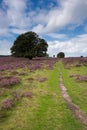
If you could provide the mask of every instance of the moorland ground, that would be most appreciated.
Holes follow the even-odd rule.
[[[63,82],[72,101],[74,103],[79,106],[79,108],[87,114],[87,58],[66,58],[62,59],[50,58],[44,59],[46,58],[35,59],[31,60],[23,58],[5,57],[1,57],[0,60],[0,130],[86,130],[87,126],[77,120],[62,97],[62,95],[60,89],[60,72],[62,72],[62,74]]]

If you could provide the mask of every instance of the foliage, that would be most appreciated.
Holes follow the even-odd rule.
[[[32,92],[28,92],[30,91],[24,93],[23,92],[22,97],[28,97],[32,98],[33,95]]]
[[[75,79],[79,82],[87,82],[87,76],[77,74],[73,74],[69,76],[72,78],[72,77],[77,78]]]
[[[18,130],[45,130],[43,129],[50,130],[61,130],[65,129],[70,130],[77,130],[77,129],[81,130],[85,128],[72,116],[72,114],[66,105],[61,96],[60,90],[59,87],[59,81],[60,67],[58,63],[54,65],[58,60],[57,58],[42,58],[31,60],[26,59],[28,58],[24,58],[6,57],[8,58],[3,57],[3,58],[4,59],[0,58],[0,70],[1,80],[6,77],[8,76],[12,76],[12,77],[16,76],[21,79],[21,84],[16,84],[15,87],[11,87],[10,89],[7,87],[2,87],[0,88],[0,92],[3,91],[3,92],[0,96],[0,109],[1,107],[0,116],[0,130],[13,130],[11,129]],[[1,70],[4,65],[4,71]],[[76,68],[79,69],[83,66]]]
[[[1,77],[0,80],[0,86],[6,87],[4,86],[8,87],[6,86],[12,86],[17,84],[20,83],[20,78],[16,77],[11,76],[13,77],[10,76],[6,76],[8,77]]]
[[[76,64],[76,67],[81,67],[81,64]]]
[[[80,82],[87,82],[87,76],[83,76],[81,75],[77,77],[76,80]]]
[[[80,58],[64,58],[63,60],[64,66],[68,66],[69,64],[70,69],[65,69],[62,64],[61,67],[63,78],[64,85],[65,85],[70,96],[73,102],[74,103],[78,105],[83,111],[87,113],[87,95],[86,97],[87,93],[87,67],[83,65],[85,64],[83,63],[87,64],[87,58],[82,58],[78,57]],[[80,64],[81,64],[81,67],[78,67],[75,65]]]
[[[60,52],[57,54],[57,58],[64,58],[65,56],[64,52]]]
[[[13,45],[11,49],[11,52],[13,56],[20,57],[29,57],[27,58],[32,59],[34,57],[39,56],[40,57],[47,56],[46,52],[47,50],[48,45],[46,41],[43,39],[39,38],[37,34],[34,32],[26,32],[26,33],[19,35],[16,40],[15,40]]]
[[[44,77],[42,78],[40,78],[39,82],[44,82],[48,79]]]
[[[2,109],[10,109],[14,104],[12,99],[5,99],[2,103]]]

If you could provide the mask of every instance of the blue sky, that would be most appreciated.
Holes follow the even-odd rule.
[[[36,32],[39,36],[44,38],[47,42],[49,46],[48,48],[48,52],[50,56],[51,56],[55,55],[61,51],[63,51],[64,52],[66,56],[87,56],[87,0],[0,0],[0,55],[9,55],[10,53],[10,49],[13,44],[13,43],[17,36],[28,31],[32,31]]]

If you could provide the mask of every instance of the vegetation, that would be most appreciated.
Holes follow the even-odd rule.
[[[16,40],[15,40],[13,45],[11,49],[12,56],[21,57],[29,57],[27,58],[32,59],[34,57],[39,56],[37,57],[42,57],[47,56],[47,52],[46,54],[48,45],[47,42],[43,39],[39,38],[37,34],[34,32],[26,32],[26,33],[19,35]]]
[[[65,66],[61,65],[61,69],[63,74],[63,80],[65,85],[68,90],[68,92],[73,102],[78,105],[81,109],[87,113],[87,95],[86,97],[87,93],[87,58],[68,58],[68,60],[67,58],[65,62],[64,60],[64,65]]]
[[[86,61],[81,61],[81,62],[76,59],[74,62],[73,59],[63,59],[63,63],[59,61],[59,63],[57,58],[47,58],[36,60],[38,59],[29,60],[26,58],[4,57],[0,59],[0,83],[2,83],[0,86],[0,130],[46,130],[82,130],[87,129],[87,128],[76,119],[75,118],[69,109],[67,105],[63,99],[60,90],[60,84],[59,80],[60,76],[60,71],[62,71],[64,83],[73,102],[80,106],[81,109],[86,112],[87,105],[86,98],[87,98],[86,93],[87,92],[86,87],[86,81],[81,81],[80,86],[79,83],[74,77],[70,77],[71,74],[75,74],[84,75],[86,76]],[[7,79],[5,86],[4,86],[2,81],[3,79]],[[78,64],[82,65],[80,66],[75,66]]]
[[[65,56],[64,52],[60,52],[57,54],[57,58],[64,58]]]

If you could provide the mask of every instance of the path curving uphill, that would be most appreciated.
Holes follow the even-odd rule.
[[[81,110],[77,105],[73,103],[69,95],[68,96],[67,90],[63,83],[62,74],[61,72],[60,75],[60,87],[61,93],[63,98],[67,104],[69,108],[72,112],[75,118],[79,120],[78,121],[82,122],[81,123],[86,125],[87,127],[87,117],[86,113]]]

